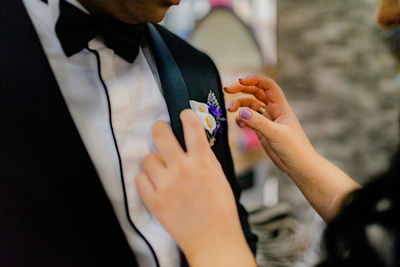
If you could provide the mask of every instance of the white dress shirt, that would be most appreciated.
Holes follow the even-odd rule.
[[[147,45],[142,45],[138,55],[133,64],[127,62],[105,46],[101,38],[97,37],[89,42],[89,48],[97,51],[100,58],[101,79],[98,72],[98,62],[94,53],[85,49],[69,58],[65,56],[55,32],[55,27],[59,14],[59,0],[49,0],[47,4],[39,0],[23,0],[29,15],[32,20],[63,96],[85,146],[92,160],[128,242],[140,266],[156,266],[155,260],[148,245],[130,224],[126,213],[123,188],[125,188],[130,218],[136,227],[151,245],[157,256],[160,266],[166,267],[179,266],[180,260],[179,251],[176,244],[172,238],[148,210],[144,206],[136,190],[134,179],[141,169],[140,163],[145,155],[155,151],[151,134],[152,124],[157,120],[170,121],[166,104],[163,98],[159,79],[152,55]],[[66,0],[86,12],[88,11],[75,0]],[[117,147],[114,142],[112,127],[116,139]],[[121,159],[122,167],[119,161],[118,152]],[[107,88],[101,83],[102,78]]]

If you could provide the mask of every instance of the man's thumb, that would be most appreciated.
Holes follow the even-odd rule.
[[[245,122],[247,126],[260,133],[267,139],[269,140],[274,139],[273,136],[277,134],[276,133],[277,125],[272,121],[261,114],[251,109],[247,108],[241,108],[239,112],[240,119],[244,122]]]

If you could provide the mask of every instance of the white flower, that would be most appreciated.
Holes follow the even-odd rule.
[[[204,128],[211,134],[212,134],[216,127],[216,122],[214,117],[210,114],[200,112],[196,112],[196,113],[200,120]]]
[[[193,100],[189,100],[190,104],[192,110],[195,111],[203,126],[211,135],[217,126],[215,118],[210,114],[208,108],[209,108],[207,104],[199,102]]]
[[[199,102],[192,100],[189,101],[189,102],[192,110],[196,112],[205,113],[209,113],[208,107],[209,108],[207,104]]]

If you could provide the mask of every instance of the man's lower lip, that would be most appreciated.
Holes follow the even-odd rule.
[[[170,0],[171,4],[174,5],[179,5],[180,1],[181,0]]]

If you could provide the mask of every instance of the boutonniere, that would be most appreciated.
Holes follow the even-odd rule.
[[[222,122],[226,121],[226,118],[222,117],[222,110],[214,93],[211,90],[207,99],[207,103],[203,103],[192,100],[190,100],[190,105],[192,110],[195,111],[201,122],[206,131],[209,143],[212,148],[216,140],[216,136],[218,133],[222,133],[223,128],[222,127]]]

